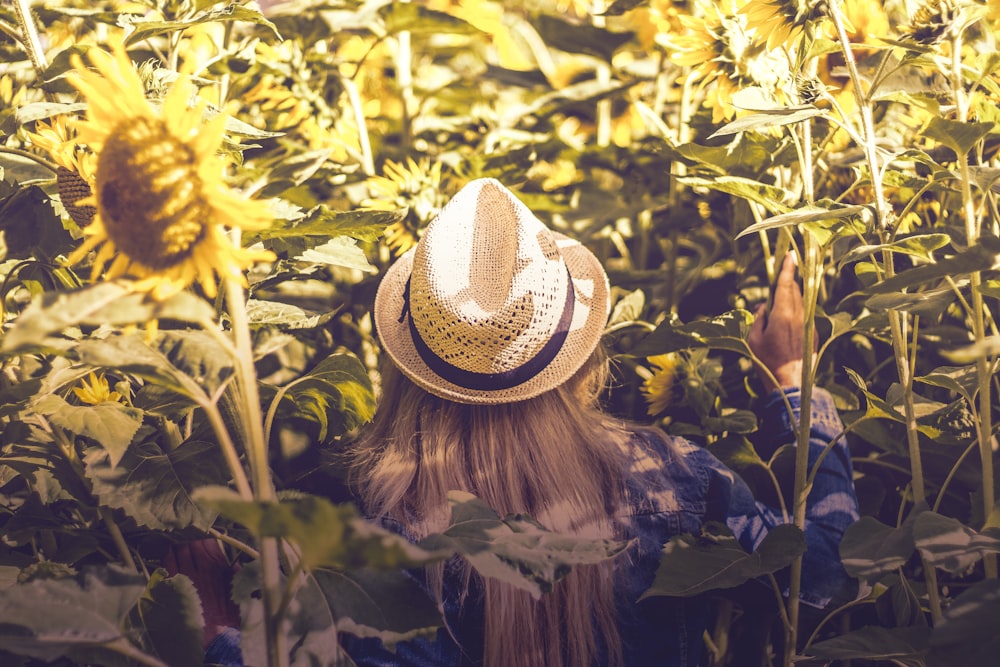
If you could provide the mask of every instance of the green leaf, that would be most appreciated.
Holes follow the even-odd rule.
[[[349,503],[336,505],[318,496],[304,495],[282,499],[278,502],[245,501],[234,492],[224,487],[201,488],[196,495],[198,502],[241,524],[257,537],[281,537],[296,544],[300,552],[303,565],[309,568],[325,566],[343,569],[366,567],[384,569],[418,566],[445,558],[451,552],[431,551],[414,545],[401,536],[373,524],[359,516],[355,507]]]
[[[147,343],[144,336],[139,334],[115,336],[97,340],[84,340],[77,344],[76,352],[82,362],[96,367],[126,371],[200,403],[218,392],[233,375],[233,362],[230,353],[221,347],[218,341],[206,332],[195,330],[181,331],[161,331],[151,343]]]
[[[310,313],[298,306],[281,302],[256,299],[249,299],[246,306],[248,320],[251,327],[277,327],[283,330],[308,329],[318,327],[333,318],[334,312],[319,314]]]
[[[914,510],[900,528],[893,528],[869,516],[863,516],[856,522],[848,527],[840,544],[840,553],[843,566],[852,577],[872,582],[904,565],[912,555],[915,548],[912,527],[918,513]]]
[[[369,273],[375,273],[376,269],[370,264],[364,251],[359,247],[355,239],[345,236],[338,236],[318,246],[306,249],[303,253],[294,259],[301,261],[337,266],[350,269],[354,269]]]
[[[142,294],[133,293],[123,286],[115,283],[100,282],[79,290],[68,292],[49,292],[36,299],[20,314],[15,324],[0,341],[0,352],[10,354],[42,349],[65,349],[71,346],[70,342],[55,337],[71,327],[120,326],[159,319],[176,320],[182,322],[209,322],[215,319],[214,310],[208,302],[184,291],[165,301],[155,301]]]
[[[935,115],[928,124],[924,131],[925,136],[949,147],[958,154],[965,154],[972,150],[976,143],[992,131],[995,123],[964,122],[948,119]]]
[[[268,28],[276,39],[282,39],[274,24],[261,14],[259,10],[233,2],[221,8],[202,13],[186,20],[163,21],[149,20],[137,14],[123,14],[119,16],[119,25],[125,29],[125,46],[131,45],[158,35],[182,31],[194,26],[207,23],[240,21],[253,23]]]
[[[955,598],[945,611],[943,620],[935,626],[930,638],[930,650],[927,663],[929,667],[982,666],[993,665],[1000,654],[1000,635],[997,631],[996,619],[1000,617],[1000,580],[988,579],[976,583]]]
[[[608,328],[618,324],[635,322],[641,315],[645,305],[645,295],[642,289],[637,289],[628,293],[622,297],[616,302],[611,315],[607,324]]]
[[[33,406],[38,413],[47,416],[51,423],[77,435],[90,438],[98,442],[108,452],[111,468],[115,467],[124,455],[133,438],[142,424],[143,414],[141,410],[131,408],[114,401],[105,401],[96,405],[76,406],[70,404],[58,395],[48,395],[38,400]]]
[[[372,242],[378,239],[386,227],[403,219],[406,211],[387,211],[372,209],[358,209],[346,212],[335,212],[324,206],[317,206],[304,215],[288,220],[277,219],[272,226],[259,232],[246,234],[248,242],[263,241],[265,246],[278,253],[291,257],[301,254],[307,249],[321,244],[334,237],[347,236],[360,240]]]
[[[23,259],[36,258],[51,261],[71,247],[72,239],[54,210],[47,194],[35,184],[24,188],[19,188],[14,194],[0,202],[0,229],[4,234],[6,244],[5,257],[12,259]],[[26,174],[22,163],[19,168],[8,161],[4,164],[0,164],[0,169],[5,169],[6,165],[15,166],[14,173],[21,173],[23,177],[32,178],[40,175],[34,167]]]
[[[636,35],[631,32],[615,32],[586,23],[570,23],[558,17],[547,14],[540,14],[534,19],[535,26],[546,45],[571,53],[581,53],[593,56],[609,63],[618,49],[632,40]]]
[[[337,629],[361,637],[376,637],[391,648],[396,643],[420,636],[433,636],[439,626],[443,626],[443,620],[434,602],[412,577],[399,570],[377,571],[362,569],[347,571],[320,569],[313,574],[337,620]]]
[[[1000,238],[991,236],[982,236],[977,245],[950,257],[938,259],[935,263],[918,266],[898,273],[894,276],[873,285],[865,292],[870,294],[902,291],[916,287],[921,284],[947,277],[953,277],[990,269],[1000,264]]]
[[[480,575],[496,579],[531,593],[536,598],[552,589],[554,583],[568,574],[574,565],[595,564],[617,556],[629,546],[629,542],[578,537],[550,532],[536,522],[523,515],[510,515],[502,519],[482,501],[468,493],[453,491],[447,494],[452,511],[450,525],[443,533],[430,535],[419,543],[422,548],[434,551],[456,552],[465,557]]]
[[[124,631],[124,619],[145,588],[143,578],[138,575],[123,575],[109,571],[90,571],[78,579],[39,579],[0,590],[0,650],[48,661],[67,655],[75,649],[107,645],[127,641]]]
[[[753,131],[792,124],[804,121],[814,117],[827,115],[827,112],[811,105],[761,110],[757,110],[753,113],[736,119],[728,123],[714,132],[708,139],[736,134],[742,132]]]
[[[952,574],[962,573],[982,558],[982,552],[972,546],[972,541],[977,532],[954,519],[929,511],[920,514],[914,523],[913,534],[915,545],[928,562]]]
[[[678,178],[678,181],[693,187],[705,187],[745,199],[760,204],[770,210],[777,211],[784,213],[789,212],[790,208],[785,202],[793,200],[793,195],[789,191],[779,187],[762,183],[752,179],[733,176],[720,176],[715,178],[687,177]]]
[[[700,535],[685,534],[675,536],[665,545],[653,583],[640,599],[655,596],[691,597],[711,590],[733,588],[755,578],[776,572],[788,565],[806,550],[805,536],[800,529],[790,524],[781,524],[771,529],[753,553],[747,553],[724,525],[713,523],[704,526]]]
[[[392,2],[379,7],[378,13],[384,23],[386,33],[391,35],[406,31],[416,34],[463,34],[467,35],[480,34],[479,30],[467,22],[452,15],[409,2]]]
[[[966,364],[981,358],[1000,355],[1000,336],[994,335],[987,336],[981,340],[976,342],[971,345],[951,350],[939,350],[940,354],[951,361],[958,363]]]
[[[374,414],[376,405],[371,382],[366,369],[357,357],[351,354],[333,354],[325,358],[308,373],[285,387],[281,393],[282,406],[291,406],[295,414],[317,422],[321,425],[320,439],[324,440],[332,429],[336,436],[370,421]]]
[[[928,649],[928,630],[924,627],[911,627],[887,628],[876,626],[869,626],[814,644],[806,651],[807,655],[826,660],[848,660],[859,659],[904,661],[911,660],[920,662]]]
[[[789,212],[771,217],[749,226],[739,233],[736,238],[740,238],[753,233],[798,224],[823,221],[837,220],[859,216],[867,216],[871,214],[871,207],[860,205],[848,205],[826,208],[816,205],[810,204]]]
[[[895,253],[913,256],[929,262],[935,259],[934,251],[946,246],[951,242],[951,238],[946,234],[935,233],[911,236],[888,244],[866,245],[857,246],[838,260],[841,265],[851,262],[866,259],[885,250]]]
[[[330,157],[333,149],[321,149],[287,157],[268,173],[268,183],[257,196],[261,198],[268,198],[277,197],[287,190],[303,183],[314,175],[318,170]]]
[[[196,503],[192,495],[200,487],[227,483],[228,471],[216,444],[199,441],[188,441],[167,452],[162,451],[156,442],[148,440],[131,446],[116,466],[112,467],[106,449],[90,448],[84,454],[85,472],[92,485],[94,494],[103,505],[121,510],[140,525],[156,530],[182,529],[192,526],[204,532],[213,526],[216,516],[215,512]]]
[[[913,377],[915,381],[932,386],[939,387],[958,393],[971,405],[979,389],[979,379],[978,370],[974,364],[956,367],[944,366],[936,368],[926,375]]]
[[[881,293],[873,295],[865,301],[865,305],[871,310],[877,312],[892,310],[902,311],[927,318],[934,321],[950,306],[956,302],[955,292],[948,285],[943,287],[914,293],[903,292]]]
[[[147,588],[130,615],[131,627],[142,630],[153,653],[169,665],[179,667],[202,664],[204,660],[203,641],[203,617],[200,597],[191,579],[184,575],[177,575],[166,579],[164,570],[157,570],[151,575]]]
[[[17,124],[25,124],[63,114],[70,114],[83,111],[87,108],[86,103],[79,102],[69,103],[41,102],[34,102],[23,105],[17,108],[15,115]],[[77,48],[78,47],[70,47],[67,51]]]
[[[699,320],[683,325],[675,318],[668,318],[646,337],[641,340],[628,354],[638,357],[645,357],[672,352],[684,349],[702,347],[727,350],[746,355],[750,352],[746,340],[753,317],[748,311],[737,309],[708,320]]]

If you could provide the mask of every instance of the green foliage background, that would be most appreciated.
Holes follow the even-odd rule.
[[[994,664],[1000,522],[995,490],[1000,219],[997,208],[1000,84],[996,5],[972,0],[750,0],[746,2],[421,0],[412,2],[294,1],[274,3],[163,0],[51,1],[0,6],[0,228],[3,232],[0,362],[0,660],[12,665],[54,660],[67,664],[189,665],[200,656],[200,615],[191,583],[157,569],[167,544],[210,534],[243,563],[233,591],[243,615],[244,653],[253,664],[348,664],[336,641],[337,629],[392,642],[435,630],[437,610],[399,570],[462,553],[479,570],[542,596],[571,566],[613,557],[625,546],[552,535],[526,517],[498,517],[474,498],[454,494],[452,527],[415,546],[362,520],[350,502],[340,451],[373,413],[378,355],[368,314],[380,271],[415,240],[443,203],[469,179],[490,175],[503,181],[549,224],[586,242],[608,266],[616,302],[606,341],[617,363],[608,409],[631,419],[653,420],[710,448],[798,525],[810,474],[791,446],[762,459],[754,448],[756,381],[745,331],[785,252],[797,253],[810,320],[804,392],[819,385],[833,392],[846,425],[864,515],[840,545],[845,568],[862,583],[862,597],[820,619],[806,619],[791,596],[762,637],[760,664],[841,661],[915,665]],[[184,61],[194,61],[200,95],[228,117],[226,150],[236,161],[229,183],[256,198],[274,198],[275,225],[242,240],[275,251],[277,261],[251,270],[248,301],[208,300],[194,290],[157,303],[64,262],[82,235],[59,194],[52,157],[31,142],[39,123],[81,114],[80,100],[64,78],[74,55],[124,40],[156,99]],[[793,591],[802,533],[789,525],[751,557],[715,528],[670,542],[652,596],[730,590],[791,565]],[[708,665],[751,665],[741,633],[741,598],[718,593],[718,621],[706,641]],[[103,374],[120,399],[88,404],[75,391],[92,371]],[[761,26],[747,22],[750,8],[774,15]]]

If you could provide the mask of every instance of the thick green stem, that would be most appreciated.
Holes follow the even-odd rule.
[[[263,425],[250,331],[246,308],[246,298],[242,285],[228,278],[225,282],[227,307],[231,320],[235,346],[238,390],[243,403],[243,428],[256,501],[274,502],[276,498],[269,467],[267,445],[264,439]],[[277,538],[264,537],[260,540],[261,584],[265,615],[265,629],[269,667],[287,667],[289,656],[286,637],[282,630],[281,603],[284,594],[281,576],[278,542]]]
[[[978,435],[981,466],[982,500],[984,516],[988,516],[993,511],[996,500],[992,444],[993,436],[991,387],[990,382],[994,363],[984,355],[976,359],[978,382],[978,413],[979,422]],[[968,246],[972,247],[977,243],[981,233],[981,225],[975,213],[971,173],[968,154],[960,150],[957,156],[962,198],[962,206]],[[968,97],[964,89],[962,69],[962,32],[955,27],[951,45],[952,55],[951,80],[956,112],[956,120],[966,123],[968,116]],[[986,324],[986,309],[981,290],[982,280],[981,271],[971,273],[970,282],[972,306],[972,328],[975,342],[981,344],[985,338]],[[995,554],[986,554],[983,559],[986,576],[993,579],[998,576],[997,558]]]
[[[22,32],[22,43],[39,80],[41,80],[48,65],[46,58],[31,11],[29,0],[14,0],[13,4]]]

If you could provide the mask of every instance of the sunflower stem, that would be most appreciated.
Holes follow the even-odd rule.
[[[244,413],[243,426],[254,489],[255,500],[270,503],[275,502],[276,496],[269,470],[267,444],[264,439],[263,423],[246,303],[246,295],[242,285],[233,278],[224,279],[228,312],[232,323],[239,394],[243,402]],[[281,606],[284,595],[281,576],[278,538],[262,537],[259,544],[262,577],[261,584],[265,618],[265,633],[269,667],[288,667],[288,642],[282,630]],[[239,244],[238,232],[234,232],[234,243]]]
[[[23,38],[21,42],[38,77],[41,81],[48,64],[31,11],[29,0],[15,0],[13,4],[22,32]]]

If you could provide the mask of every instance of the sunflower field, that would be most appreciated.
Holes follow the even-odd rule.
[[[615,304],[605,338],[616,368],[607,409],[702,443],[784,511],[790,526],[751,555],[718,530],[672,539],[649,595],[710,595],[715,615],[704,638],[704,665],[995,665],[1000,651],[1000,507],[997,503],[1000,328],[1000,2],[989,0],[10,0],[0,10],[0,664],[181,666],[202,665],[202,613],[192,581],[163,569],[169,545],[213,537],[238,567],[231,594],[240,611],[245,664],[272,667],[351,664],[338,644],[338,632],[393,642],[437,631],[441,616],[401,570],[458,554],[513,585],[543,596],[571,566],[612,557],[620,547],[551,534],[528,549],[517,517],[500,517],[473,497],[453,495],[453,526],[416,546],[365,520],[354,506],[343,451],[375,411],[379,352],[369,313],[379,277],[462,185],[478,177],[498,177],[551,226],[583,241],[606,263]],[[805,447],[755,448],[757,380],[746,338],[754,307],[767,301],[776,270],[789,251],[797,256],[807,311],[803,400],[818,386],[832,391],[845,425],[863,515],[839,545],[843,565],[858,582],[858,596],[818,616],[798,604],[805,502],[812,480]],[[773,593],[746,595],[750,579],[771,581]]]

